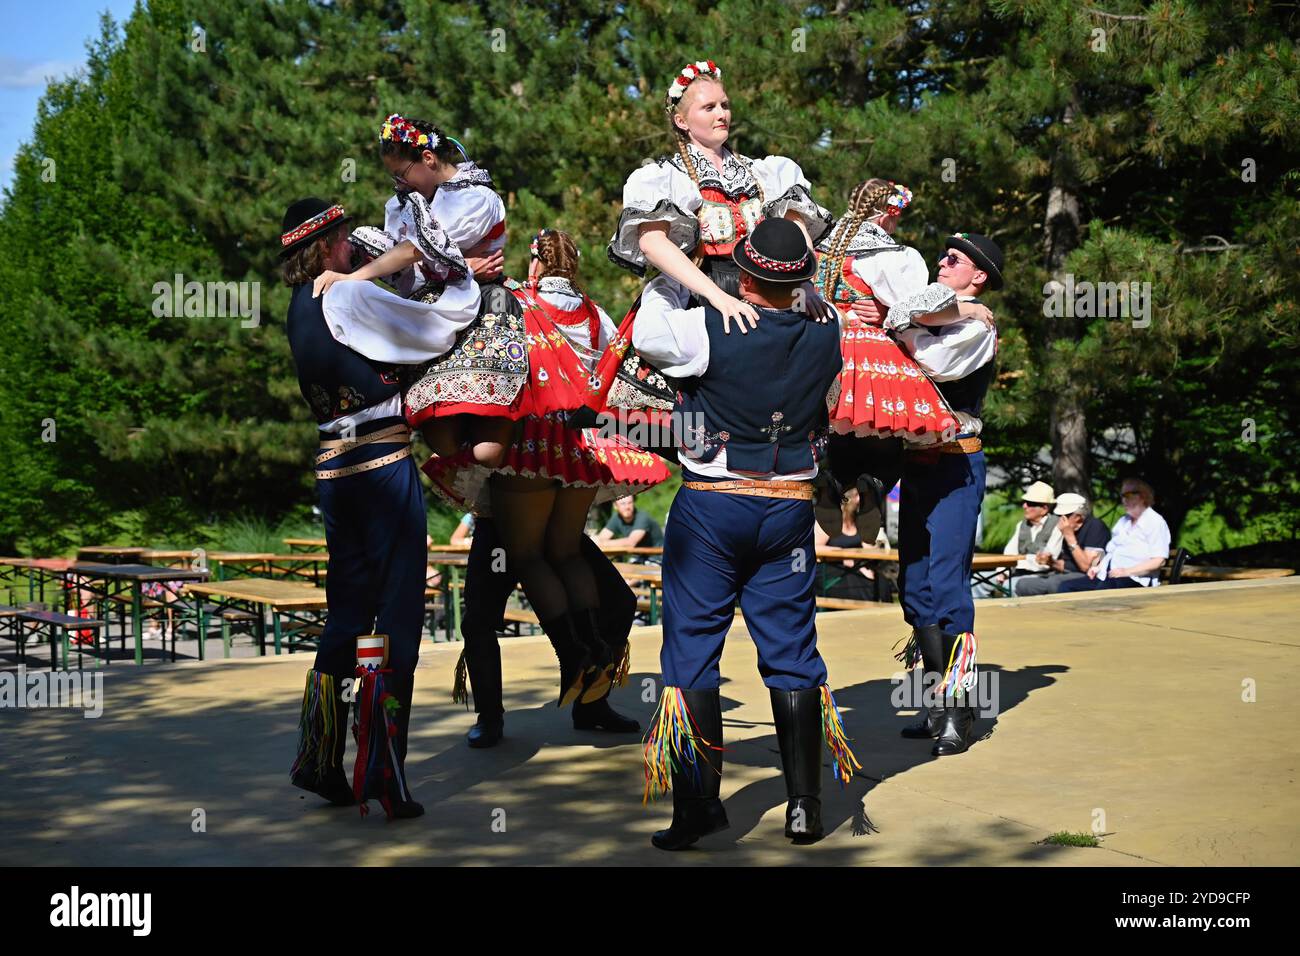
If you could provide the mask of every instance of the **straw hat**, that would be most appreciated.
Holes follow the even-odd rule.
[[[1036,481],[1026,488],[1022,496],[1022,502],[1043,505],[1054,505],[1057,500],[1053,490],[1049,485],[1041,481]]]

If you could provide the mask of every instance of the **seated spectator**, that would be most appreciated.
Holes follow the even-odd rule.
[[[868,564],[852,559],[846,559],[841,562],[817,562],[817,587],[819,595],[856,600],[877,601],[876,571]],[[816,547],[851,548],[867,547],[858,533],[856,522],[859,500],[858,490],[851,487],[845,495],[841,505],[843,520],[841,533],[833,536],[827,534],[818,523],[813,523]],[[880,599],[887,602],[893,599],[891,583],[887,577],[880,580]],[[873,546],[888,546],[888,541],[882,528]]]
[[[1089,503],[1084,496],[1072,493],[1062,493],[1058,498],[1054,513],[1059,519],[1055,530],[1044,549],[1036,555],[1038,562],[1052,566],[1052,570],[1044,575],[1029,575],[1016,579],[1014,587],[1016,596],[1029,596],[1056,593],[1065,582],[1086,577],[1086,572],[1101,559],[1111,535],[1103,522],[1091,515]]]
[[[450,537],[450,543],[454,544],[471,543],[475,524],[475,516],[471,513],[467,513],[462,516],[459,523]]]
[[[1025,555],[1011,569],[996,576],[995,580],[1004,586],[1010,581],[1013,595],[1023,593],[1017,588],[1021,580],[1046,576],[1051,570],[1050,566],[1039,561],[1036,555],[1043,550],[1055,529],[1058,518],[1050,513],[1057,500],[1051,486],[1041,481],[1036,481],[1026,488],[1022,495],[1023,519],[1018,522],[1003,551],[1004,555]],[[1000,592],[990,584],[976,584],[971,591],[976,598],[995,596]]]
[[[613,513],[609,521],[594,539],[601,548],[620,547],[660,547],[663,539],[662,531],[657,523],[651,516],[636,508],[634,496],[627,495],[615,500]],[[633,555],[628,558],[629,563],[643,563],[644,557],[640,555]]]
[[[1158,573],[1170,554],[1171,535],[1167,523],[1154,509],[1154,490],[1142,479],[1130,478],[1123,482],[1121,494],[1125,512],[1111,529],[1111,538],[1101,559],[1088,569],[1084,577],[1065,582],[1058,588],[1058,594],[1102,589],[1159,586]]]

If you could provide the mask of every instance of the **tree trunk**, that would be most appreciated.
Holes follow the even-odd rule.
[[[1080,243],[1080,217],[1076,178],[1069,139],[1071,135],[1069,128],[1077,111],[1073,95],[1060,120],[1063,128],[1052,163],[1052,182],[1048,193],[1043,244],[1045,264],[1055,282],[1064,283],[1064,260]],[[1086,412],[1086,396],[1077,375],[1068,375],[1066,386],[1054,391],[1049,422],[1052,436],[1053,484],[1056,493],[1075,492],[1091,498],[1089,446]],[[1045,354],[1051,357],[1053,344],[1056,340],[1079,341],[1084,331],[1084,320],[1064,315],[1047,320]]]

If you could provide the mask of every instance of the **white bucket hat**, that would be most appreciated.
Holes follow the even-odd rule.
[[[1065,516],[1074,514],[1086,509],[1088,502],[1084,496],[1074,493],[1062,493],[1057,500],[1056,506],[1053,513],[1059,516]]]

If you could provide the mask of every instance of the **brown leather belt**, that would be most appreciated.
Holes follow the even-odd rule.
[[[815,496],[812,482],[799,481],[727,480],[716,482],[701,482],[693,481],[683,482],[683,486],[692,490],[718,492],[741,495],[783,499],[813,500]]]
[[[353,440],[333,439],[320,442],[320,447],[327,449],[315,458],[315,477],[319,480],[329,480],[377,469],[410,456],[409,442],[411,431],[406,424],[397,424]],[[402,444],[403,448],[389,454],[358,464],[332,469],[320,469],[321,465],[348,452],[371,443],[390,444]]]
[[[964,437],[940,444],[909,449],[909,453],[916,455],[958,454],[973,454],[982,450],[982,442],[979,436],[973,437]]]
[[[982,441],[979,436],[958,438],[951,442],[944,443],[938,446],[937,450],[941,453],[948,454],[973,454],[982,450]]]

